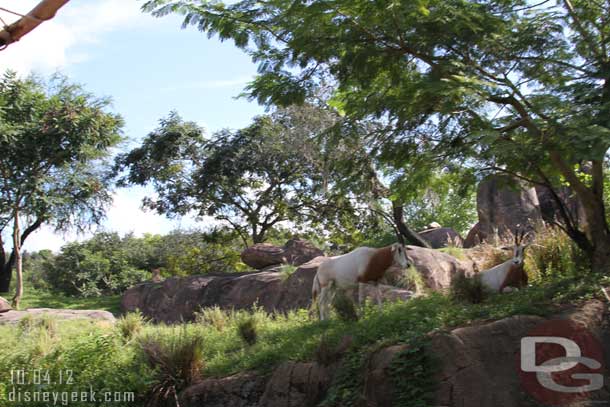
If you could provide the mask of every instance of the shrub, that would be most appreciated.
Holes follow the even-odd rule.
[[[57,319],[52,316],[47,314],[43,314],[39,316],[33,316],[30,314],[21,319],[18,324],[18,328],[24,333],[29,333],[37,329],[47,332],[50,336],[54,336],[57,331]]]
[[[185,329],[179,329],[166,337],[148,337],[140,339],[140,346],[146,362],[156,373],[154,384],[149,390],[148,399],[148,405],[156,407],[177,405],[177,398],[180,391],[201,380],[203,365],[203,339],[197,335],[189,335]]]
[[[526,250],[526,257],[525,262],[526,268],[532,276],[538,279],[553,276],[572,276],[585,269],[589,269],[589,262],[587,258],[583,253],[564,232],[557,228],[549,227],[542,227],[537,229],[535,242]]]
[[[142,314],[138,311],[128,313],[120,318],[116,323],[116,328],[123,338],[128,341],[135,337],[142,329],[145,324],[145,320]]]
[[[200,311],[195,313],[195,320],[197,323],[214,327],[217,331],[222,332],[226,327],[229,323],[230,315],[217,306],[200,309]]]
[[[426,289],[426,285],[424,280],[421,274],[417,270],[414,266],[411,266],[405,270],[401,278],[396,283],[397,286],[413,291],[417,293],[423,293]]]
[[[476,275],[472,277],[468,277],[463,273],[457,273],[452,280],[450,288],[450,297],[457,302],[465,302],[473,304],[478,304],[483,302],[490,294],[488,289],[483,284],[479,275]]]
[[[257,325],[256,320],[253,315],[244,319],[238,323],[238,331],[239,335],[245,343],[251,346],[255,344],[258,338],[257,329]]]
[[[353,300],[346,292],[346,291],[340,288],[335,288],[334,296],[332,301],[332,305],[338,316],[342,321],[358,321],[358,314]]]
[[[298,267],[295,266],[290,264],[284,264],[280,267],[279,272],[280,270],[282,280],[286,280],[296,271]]]

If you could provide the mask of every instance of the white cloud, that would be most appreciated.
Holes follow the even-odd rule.
[[[90,0],[72,0],[60,9],[57,14],[52,20],[44,22],[18,42],[10,45],[6,50],[0,52],[0,71],[9,68],[24,74],[34,70],[46,73],[52,72],[68,65],[86,60],[90,56],[85,52],[67,52],[78,45],[91,44],[101,41],[101,34],[126,26],[137,26],[152,20],[151,16],[143,14],[139,10],[141,3],[134,0],[98,0],[94,2]],[[28,12],[37,4],[39,0],[27,0],[16,2],[12,0],[0,0],[0,7],[24,14]],[[0,16],[9,24],[19,18],[0,10]]]

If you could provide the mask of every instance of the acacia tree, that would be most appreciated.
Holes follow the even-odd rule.
[[[109,189],[111,180],[103,168],[104,160],[110,153],[109,149],[120,141],[121,117],[104,111],[110,102],[105,99],[99,99],[84,91],[80,86],[68,83],[64,77],[56,76],[46,85],[36,78],[19,79],[14,72],[7,72],[0,81],[0,248],[0,292],[8,292],[12,276],[12,270],[15,265],[18,277],[14,302],[17,307],[23,291],[20,249],[27,237],[44,224],[50,224],[60,231],[73,227],[83,228],[102,219],[105,207],[111,200]],[[12,229],[12,248],[8,256],[1,233]]]
[[[460,160],[475,168],[508,172],[549,188],[562,214],[556,223],[589,255],[595,270],[607,270],[610,263],[610,230],[606,221],[603,195],[604,173],[610,141],[610,26],[608,2],[581,0],[544,0],[535,4],[524,0],[421,0],[409,2],[395,1],[340,0],[304,2],[257,2],[245,0],[227,5],[214,2],[152,0],[143,9],[159,16],[171,13],[185,14],[184,26],[193,24],[206,33],[233,40],[259,63],[260,74],[247,88],[251,96],[266,104],[284,104],[303,100],[320,77],[331,76],[338,84],[336,99],[348,116],[355,119],[380,118],[387,124],[387,130],[379,135],[387,163],[411,166],[411,161],[422,156],[432,160]],[[569,184],[584,210],[584,222],[576,222],[557,190],[563,184]]]
[[[315,142],[316,137],[334,126],[337,119],[334,114],[310,105],[298,108],[278,110],[272,114],[255,118],[251,125],[241,130],[222,130],[207,139],[202,128],[191,122],[186,122],[175,112],[160,121],[160,127],[148,135],[139,147],[117,157],[115,170],[128,172],[118,181],[122,185],[152,185],[157,193],[155,198],[148,197],[144,202],[145,206],[167,215],[184,215],[192,211],[200,216],[212,216],[229,224],[240,236],[245,245],[263,242],[272,228],[284,221],[292,221],[298,225],[306,224],[312,227],[355,212],[351,202],[335,194],[334,185],[333,159],[339,150],[324,151],[321,144]]]

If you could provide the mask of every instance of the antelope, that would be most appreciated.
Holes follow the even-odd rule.
[[[513,248],[513,257],[505,262],[479,273],[483,285],[492,290],[499,293],[506,292],[513,288],[519,288],[527,286],[528,281],[528,277],[524,270],[524,251],[530,244],[523,244],[526,233],[523,231],[516,230],[515,239]],[[510,250],[512,247],[502,247],[503,250]]]
[[[358,284],[358,304],[362,305],[364,294],[364,283],[373,283],[376,288],[375,293],[377,304],[381,309],[381,296],[378,283],[388,269],[395,265],[406,269],[410,264],[406,254],[406,248],[403,242],[380,248],[360,247],[346,254],[329,258],[320,265],[314,278],[312,289],[312,304],[315,304],[317,299],[320,315],[320,320],[328,319],[330,298],[329,297],[331,284],[335,284],[335,288],[351,288]]]

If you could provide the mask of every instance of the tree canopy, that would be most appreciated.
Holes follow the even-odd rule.
[[[557,225],[565,230],[580,247],[590,255],[597,269],[610,265],[610,235],[603,202],[604,166],[610,139],[610,54],[608,48],[610,7],[605,1],[563,0],[534,3],[523,0],[453,0],[383,1],[349,0],[294,2],[242,0],[228,5],[218,2],[151,0],[143,8],[157,16],[176,13],[185,15],[184,26],[191,25],[222,40],[231,39],[259,64],[259,75],[245,91],[261,103],[283,105],[305,100],[321,79],[337,84],[333,102],[352,120],[378,119],[386,126],[370,138],[379,144],[378,157],[402,174],[411,175],[432,162],[440,164],[450,159],[480,170],[507,172],[553,190],[567,182],[583,205],[586,220],[579,223],[567,210],[558,194],[552,194],[562,210]]]
[[[146,137],[141,146],[117,157],[116,170],[127,170],[120,180],[121,184],[153,185],[158,195],[154,198],[147,198],[144,204],[162,214],[181,215],[194,211],[199,216],[212,216],[231,225],[241,236],[245,244],[263,242],[271,229],[287,221],[293,222],[294,228],[301,231],[321,225],[338,224],[345,226],[357,221],[355,204],[339,192],[335,162],[339,156],[345,156],[350,150],[346,144],[329,146],[322,141],[324,133],[332,131],[339,119],[334,113],[311,105],[299,107],[279,109],[272,114],[256,117],[250,126],[239,130],[222,130],[206,139],[203,129],[194,123],[185,121],[175,112],[160,121],[160,127]]]
[[[44,224],[50,224],[60,230],[65,230],[71,227],[83,228],[102,219],[106,205],[111,201],[110,191],[111,179],[103,164],[113,146],[117,145],[121,139],[120,131],[123,122],[120,116],[106,111],[110,100],[97,98],[83,90],[79,85],[71,84],[61,76],[54,77],[46,83],[34,77],[22,79],[12,72],[7,72],[0,81],[0,208],[0,289],[1,293],[8,291],[13,267],[18,250],[12,250],[7,259],[2,233],[10,229],[19,232],[18,244],[22,244],[29,235]],[[19,218],[24,227],[21,229],[15,220]]]

